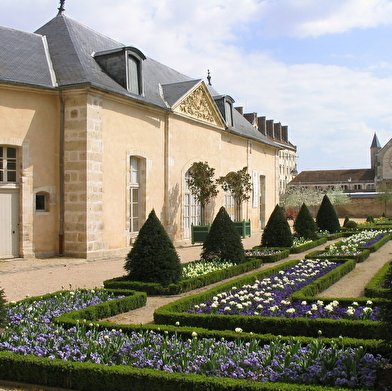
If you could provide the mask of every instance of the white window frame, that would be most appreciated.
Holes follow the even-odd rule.
[[[1,153],[0,160],[0,184],[18,184],[18,172],[17,168],[18,164],[18,148],[1,145],[0,148]],[[15,157],[8,157],[10,151],[15,151]],[[14,179],[9,180],[10,175],[14,173]]]

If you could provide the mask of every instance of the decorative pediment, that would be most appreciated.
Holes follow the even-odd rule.
[[[225,125],[220,114],[215,104],[204,83],[200,83],[196,88],[192,90],[189,94],[182,99],[173,107],[173,111],[182,115],[185,115],[196,119],[220,127]]]

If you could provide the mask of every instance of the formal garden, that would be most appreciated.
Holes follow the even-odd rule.
[[[358,225],[347,218],[341,227],[332,204],[325,196],[315,220],[304,203],[291,229],[281,206],[276,206],[261,236],[260,245],[251,249],[244,249],[240,234],[223,206],[217,213],[202,247],[200,259],[183,265],[172,243],[154,211],[150,213],[124,263],[124,275],[104,282],[104,288],[90,290],[68,289],[7,304],[2,291],[0,310],[3,330],[0,336],[0,379],[78,390],[116,391],[121,390],[249,390],[389,390],[392,380],[387,376],[392,350],[392,260],[374,272],[374,277],[365,288],[365,297],[351,298],[321,298],[320,294],[389,242],[392,232],[390,221],[384,217]],[[119,324],[101,320],[144,306],[148,295],[174,295],[218,282],[222,282],[200,293],[177,299],[155,311],[153,324],[139,325]],[[285,261],[288,255],[306,252],[306,257]],[[311,250],[322,244],[325,250]]]

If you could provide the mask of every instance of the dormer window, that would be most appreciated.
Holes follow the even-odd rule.
[[[233,115],[233,107],[234,99],[227,95],[223,95],[223,96],[214,97],[214,99],[224,119],[227,126],[232,127],[234,126]]]
[[[133,47],[125,47],[96,53],[95,52],[94,57],[103,70],[114,80],[125,88],[131,93],[139,95],[143,95],[142,68],[142,61],[146,58],[142,52]]]
[[[225,116],[226,124],[229,126],[233,126],[233,108],[231,100],[225,99]]]

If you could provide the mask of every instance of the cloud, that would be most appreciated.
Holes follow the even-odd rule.
[[[377,27],[383,25],[390,25],[392,20],[392,3],[387,0],[306,0],[299,1],[295,0],[279,1],[267,0],[262,3],[262,11],[261,15],[266,24],[264,31],[268,34],[279,35],[288,35],[302,38],[307,37],[317,37],[328,34],[341,34],[357,28],[362,29]]]

